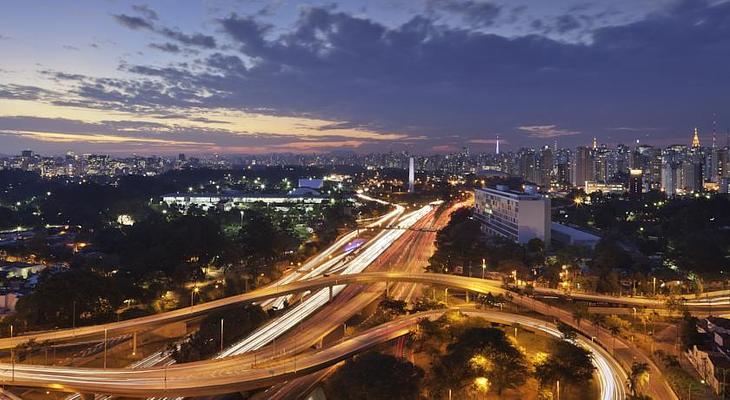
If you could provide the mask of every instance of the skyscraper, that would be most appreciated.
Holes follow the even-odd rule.
[[[632,195],[640,195],[643,191],[643,173],[642,169],[631,169],[629,176],[629,193]]]
[[[700,143],[698,133],[698,129],[696,128],[694,128],[694,134],[692,139],[692,143],[691,147],[694,149],[698,149],[700,147]]]
[[[573,162],[572,181],[573,186],[578,187],[584,187],[586,180],[593,180],[594,173],[593,164],[593,159],[590,148],[582,146],[576,148],[576,150]]]
[[[415,189],[414,186],[415,175],[414,166],[414,158],[410,156],[409,161],[409,173],[408,180],[409,178],[408,191],[409,193],[413,193]]]

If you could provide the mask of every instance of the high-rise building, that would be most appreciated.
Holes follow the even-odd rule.
[[[505,237],[519,243],[526,243],[532,239],[537,238],[544,241],[546,245],[550,245],[551,224],[550,201],[549,197],[539,195],[534,187],[527,186],[525,192],[510,191],[506,186],[499,185],[495,188],[475,189],[475,216],[482,224],[483,231],[488,234]]]
[[[408,192],[413,193],[415,190],[414,182],[415,180],[415,175],[414,158],[410,156],[409,161],[409,173],[408,177],[409,181],[408,186]]]
[[[556,182],[561,185],[570,184],[571,172],[570,164],[566,162],[562,162],[557,164],[556,165]]]
[[[696,149],[700,148],[700,142],[698,132],[698,128],[694,128],[694,132],[692,140],[692,145],[690,146],[694,149]]]
[[[538,183],[537,174],[537,165],[536,155],[533,149],[522,148],[519,153],[519,166],[520,176],[526,181],[534,183]]]
[[[629,175],[629,193],[632,195],[640,195],[643,191],[643,173],[642,169],[631,169]]]
[[[593,180],[594,172],[593,168],[594,168],[593,158],[590,149],[586,147],[581,146],[576,148],[576,150],[573,161],[573,167],[571,180],[574,187],[584,187],[586,181]]]
[[[553,150],[548,146],[544,146],[538,153],[536,159],[536,179],[535,183],[542,187],[549,187],[554,175],[554,157]]]
[[[701,191],[703,186],[702,171],[702,164],[691,160],[685,160],[681,165],[681,166],[678,170],[678,178],[677,189],[683,193],[687,193]]]
[[[681,164],[674,162],[664,162],[662,166],[661,190],[666,193],[667,196],[673,196],[677,194],[677,190],[679,186],[679,167]]]

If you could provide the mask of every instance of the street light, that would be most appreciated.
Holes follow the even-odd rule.
[[[194,305],[194,296],[197,292],[198,294],[200,290],[197,286],[191,291],[191,301],[190,303],[192,308]]]
[[[482,262],[482,279],[485,279],[486,260],[483,257]]]
[[[221,318],[220,321],[220,349],[221,353],[223,352],[224,348],[224,318]]]

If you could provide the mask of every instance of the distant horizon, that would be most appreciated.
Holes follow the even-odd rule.
[[[23,148],[14,153],[6,153],[0,152],[0,157],[8,157],[19,156],[22,151],[30,150],[37,155],[43,156],[60,157],[65,156],[69,151],[79,155],[87,154],[108,155],[118,157],[140,156],[145,157],[155,156],[176,157],[181,154],[193,157],[218,156],[227,157],[249,157],[279,155],[304,155],[308,156],[321,155],[334,155],[351,153],[358,155],[398,153],[404,152],[414,156],[422,156],[443,155],[460,153],[467,146],[470,152],[481,154],[496,154],[496,144],[492,144],[486,149],[482,146],[476,147],[468,144],[461,147],[449,150],[422,152],[414,152],[406,148],[396,149],[363,151],[356,149],[344,149],[321,151],[302,152],[282,150],[275,152],[249,153],[238,153],[183,151],[153,152],[149,153],[122,151],[118,152],[102,151],[77,151],[71,148],[60,152],[46,152],[38,151],[32,148]],[[684,143],[666,140],[666,144],[656,144],[644,142],[634,142],[611,143],[598,142],[598,146],[605,145],[612,148],[622,145],[633,148],[643,145],[659,148],[664,148],[677,145],[691,146],[691,138]],[[552,144],[546,144],[534,146],[512,146],[500,140],[500,153],[515,153],[524,148],[537,149],[544,147],[554,148]],[[730,145],[730,140],[718,135],[715,147],[722,148]],[[580,144],[573,146],[562,146],[558,141],[558,149],[566,149],[573,150],[578,147],[592,147],[592,143]],[[700,135],[701,147],[712,148],[710,137],[709,143]]]

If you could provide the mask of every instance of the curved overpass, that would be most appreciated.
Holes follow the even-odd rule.
[[[263,288],[246,293],[171,311],[123,321],[77,328],[33,333],[0,339],[0,349],[10,349],[32,339],[38,342],[47,341],[56,342],[89,338],[103,335],[105,331],[110,335],[115,335],[128,333],[201,316],[213,310],[234,306],[243,303],[255,302],[314,289],[318,289],[348,284],[370,284],[388,281],[393,282],[409,282],[427,284],[433,284],[463,288],[480,293],[502,293],[507,291],[491,281],[450,275],[438,274],[394,272],[373,272],[343,275],[336,275]]]
[[[221,394],[267,387],[300,375],[305,375],[334,364],[379,344],[409,333],[414,325],[423,318],[436,319],[446,311],[440,310],[415,314],[395,320],[351,337],[333,346],[324,349],[286,357],[260,367],[244,364],[236,357],[185,364],[170,367],[135,370],[125,369],[96,369],[24,365],[14,365],[0,364],[0,378],[4,384],[45,388],[56,390],[89,393],[101,393],[137,397],[160,396],[196,396]],[[624,384],[626,375],[621,366],[598,345],[587,339],[578,340],[593,353],[601,390],[601,400],[619,400],[625,398]],[[560,336],[560,332],[551,324],[541,320],[520,315],[476,310],[465,313],[503,324],[518,323],[527,328],[541,331],[554,336]]]
[[[32,339],[38,342],[48,341],[59,342],[83,339],[102,336],[105,331],[110,335],[120,335],[201,316],[213,310],[234,306],[241,303],[255,302],[309,290],[349,284],[369,284],[381,282],[406,282],[453,287],[480,293],[504,293],[508,291],[501,287],[502,282],[454,275],[430,273],[395,272],[365,272],[354,274],[328,276],[258,289],[250,292],[171,311],[123,321],[84,327],[32,333],[0,339],[0,349],[11,349]],[[630,306],[664,308],[665,304],[659,300],[642,298],[620,297],[579,293],[566,294],[556,289],[534,288],[537,293],[559,295],[587,301],[606,302]],[[685,302],[689,309],[695,311],[712,311],[717,312],[730,309],[730,306],[711,306],[704,302]]]

